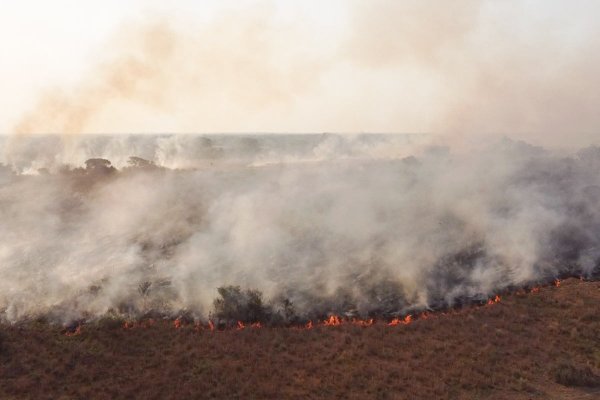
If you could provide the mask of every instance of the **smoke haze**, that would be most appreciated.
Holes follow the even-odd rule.
[[[245,132],[433,132],[454,141],[475,135],[506,135],[544,146],[584,146],[598,141],[598,104],[599,34],[596,22],[600,9],[595,2],[578,2],[567,7],[557,2],[493,2],[462,0],[442,5],[437,1],[384,1],[347,3],[330,30],[299,13],[296,19],[278,19],[275,3],[266,2],[244,9],[226,11],[209,22],[196,23],[181,17],[135,20],[120,29],[98,54],[95,66],[89,68],[76,86],[48,89],[33,108],[21,118],[12,131],[22,133]]]
[[[217,287],[230,284],[261,290],[268,299],[289,298],[303,316],[329,312],[391,315],[415,308],[437,307],[467,298],[482,298],[512,285],[523,285],[568,274],[592,276],[600,265],[600,148],[590,146],[568,156],[505,138],[473,153],[453,153],[449,148],[430,145],[428,137],[419,135],[261,135],[233,136],[162,135],[82,136],[69,149],[81,159],[66,162],[60,136],[22,137],[20,154],[13,148],[0,177],[1,228],[0,233],[0,308],[3,318],[12,321],[33,315],[50,314],[61,320],[101,315],[110,310],[136,314],[150,308],[173,314],[184,309],[203,319],[209,314]],[[148,297],[142,297],[137,288],[146,281],[151,284]],[[117,169],[99,158],[114,160]]]
[[[599,63],[598,3],[581,1],[564,10],[562,3],[527,1],[388,1],[348,2],[332,30],[303,18],[281,19],[273,2],[226,13],[201,24],[180,16],[133,21],[116,32],[75,85],[47,89],[0,142],[0,318],[11,321],[44,314],[61,321],[98,316],[110,311],[138,315],[150,309],[172,314],[185,310],[206,319],[219,286],[234,285],[261,290],[269,300],[289,299],[303,316],[343,313],[394,315],[416,308],[439,307],[566,274],[593,276],[600,265],[600,234]],[[429,134],[287,134],[283,132],[434,132]],[[277,134],[236,134],[232,132],[272,132]]]

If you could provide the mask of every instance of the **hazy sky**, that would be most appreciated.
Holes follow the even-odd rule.
[[[467,0],[445,1],[201,1],[107,0],[103,1],[71,0],[39,1],[27,0],[0,4],[0,132],[154,132],[311,131],[482,132],[519,133],[536,140],[557,142],[574,133],[581,142],[594,141],[598,131],[600,28],[600,2],[592,0],[564,1],[479,1]]]

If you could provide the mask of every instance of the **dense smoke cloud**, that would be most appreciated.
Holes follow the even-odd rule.
[[[0,309],[3,318],[11,321],[37,314],[50,314],[61,320],[101,315],[110,310],[138,314],[153,308],[171,314],[184,309],[203,319],[210,313],[217,286],[230,285],[259,289],[269,299],[289,299],[303,316],[333,312],[389,315],[413,308],[436,307],[469,298],[482,298],[512,285],[522,285],[567,274],[593,275],[600,262],[600,148],[589,147],[567,156],[506,139],[474,152],[455,154],[451,149],[427,145],[427,138],[416,136],[348,136],[326,135],[282,136],[141,136],[81,136],[75,153],[96,158],[67,167],[61,166],[59,154],[43,160],[37,156],[47,154],[59,137],[27,137],[23,153],[1,171]],[[138,288],[147,281],[151,288],[142,295]],[[100,158],[115,159],[118,171]],[[149,159],[133,158],[126,164],[127,154]],[[33,166],[46,168],[35,174]]]
[[[332,312],[389,315],[486,296],[513,285],[522,285],[566,274],[594,275],[600,260],[600,149],[589,144],[598,144],[598,47],[595,3],[579,2],[562,15],[554,2],[550,13],[534,12],[534,2],[484,2],[464,0],[447,3],[420,1],[353,2],[338,37],[296,22],[277,20],[270,3],[238,13],[230,12],[204,24],[164,18],[122,27],[77,86],[48,90],[14,128],[14,135],[0,138],[0,274],[0,318],[11,321],[48,313],[60,320],[98,316],[110,311],[138,315],[151,309],[173,314],[185,309],[201,319],[208,315],[218,287],[229,284],[259,290],[275,302],[287,299],[304,317]],[[83,135],[92,132],[236,132],[408,131],[437,133],[425,135]],[[61,135],[28,135],[46,131]],[[515,141],[492,134],[506,133]]]

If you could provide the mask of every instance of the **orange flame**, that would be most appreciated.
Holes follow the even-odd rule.
[[[406,325],[410,324],[412,321],[412,316],[413,315],[409,314],[408,315],[403,318],[405,319],[395,318],[387,324],[389,325],[387,326],[396,326],[401,324]]]
[[[294,327],[298,329],[313,329],[314,324],[326,326],[337,326],[345,324],[351,324],[363,327],[368,327],[376,324],[373,318],[368,319],[350,318],[345,319],[336,315],[330,315],[326,320],[313,322],[311,319],[303,325]],[[124,321],[122,327],[126,330],[138,328],[147,328],[156,324],[154,318],[140,321]],[[438,311],[431,312],[423,311],[416,315],[415,319],[421,319],[425,320],[439,316],[453,315],[458,314],[458,311],[452,309],[445,311]],[[388,326],[407,325],[413,323],[413,316],[409,314],[402,318],[396,317],[387,323]],[[258,329],[264,328],[260,322],[247,323],[248,325],[241,321],[237,321],[236,330],[244,330],[246,327]],[[539,293],[541,289],[540,285],[529,289],[522,288],[515,292],[516,295],[525,295],[528,289],[530,293]],[[63,335],[70,336],[74,336],[82,334],[82,327],[80,323],[74,330],[66,331]],[[501,302],[501,295],[496,295],[492,298],[489,298],[485,304],[492,305]],[[184,326],[184,322],[180,316],[172,322],[175,329],[179,329]],[[204,325],[200,322],[194,322],[194,329],[199,332],[204,329]],[[208,320],[206,328],[213,332],[216,328],[213,321]],[[559,287],[562,283],[560,279],[555,279],[553,282],[554,286]],[[580,280],[584,280],[584,276],[580,276]]]
[[[325,326],[338,326],[342,324],[342,320],[337,316],[335,315],[331,315],[328,320],[324,320],[323,322]]]

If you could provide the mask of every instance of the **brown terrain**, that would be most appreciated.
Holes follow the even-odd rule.
[[[600,283],[567,278],[558,286],[550,285],[538,289],[504,294],[498,303],[430,314],[427,319],[415,317],[409,324],[388,325],[388,321],[377,321],[372,326],[362,327],[347,321],[338,326],[326,326],[317,322],[312,329],[293,327],[249,327],[220,331],[183,324],[177,329],[173,320],[139,323],[126,330],[122,320],[108,318],[81,326],[80,330],[68,334],[60,327],[40,320],[0,326],[0,399],[144,399],[245,398],[439,399],[600,399]]]

